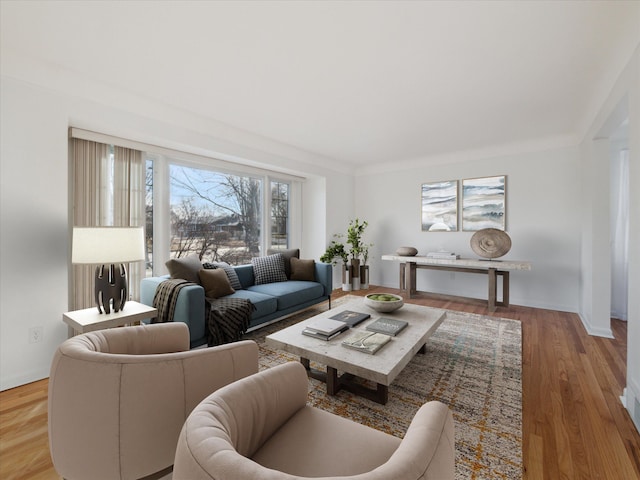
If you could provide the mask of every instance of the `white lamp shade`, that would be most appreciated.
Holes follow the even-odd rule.
[[[140,261],[145,259],[145,248],[143,227],[74,227],[72,242],[72,264],[110,264]]]

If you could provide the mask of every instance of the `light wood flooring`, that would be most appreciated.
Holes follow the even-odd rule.
[[[410,302],[422,305],[514,319],[522,321],[523,343],[522,347],[523,421],[523,443],[524,479],[581,479],[640,480],[640,437],[619,398],[626,383],[626,322],[611,320],[615,339],[592,337],[587,334],[576,314],[516,306],[500,308],[491,315],[481,302],[445,299],[423,295]],[[49,457],[47,434],[47,379],[0,393],[0,478],[4,480],[23,479],[58,479]],[[362,295],[384,289],[374,288],[367,291],[351,292]],[[336,291],[335,297],[342,296],[342,292]],[[399,292],[392,288],[383,291]]]

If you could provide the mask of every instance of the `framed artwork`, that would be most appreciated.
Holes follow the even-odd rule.
[[[447,181],[421,184],[421,219],[422,231],[458,231],[458,180]]]
[[[462,180],[462,226],[463,231],[475,231],[487,228],[493,228],[505,231],[506,227],[506,176],[496,176],[492,177],[487,177],[467,179]]]

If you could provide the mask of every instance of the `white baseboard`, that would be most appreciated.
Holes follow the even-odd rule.
[[[0,391],[6,390],[44,379],[49,377],[50,372],[48,368],[46,369],[40,369],[14,376],[6,378],[2,378],[0,385]]]

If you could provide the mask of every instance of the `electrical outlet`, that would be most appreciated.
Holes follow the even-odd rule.
[[[43,327],[41,326],[35,326],[37,327],[33,327],[29,328],[29,343],[37,343],[42,342],[43,338]]]

